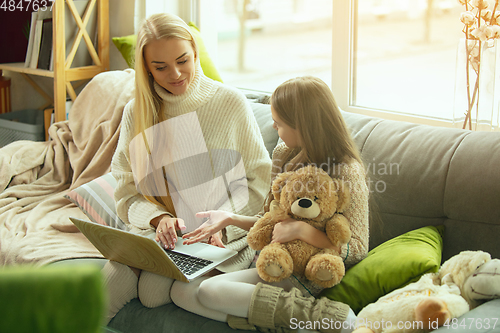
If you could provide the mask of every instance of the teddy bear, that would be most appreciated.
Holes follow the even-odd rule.
[[[496,259],[492,260],[489,254],[481,251],[464,251],[447,260],[441,267],[437,273],[429,273],[422,276],[418,281],[391,292],[361,310],[358,314],[356,322],[357,328],[353,333],[403,332],[407,333],[418,332],[429,332],[442,326],[454,318],[458,318],[483,301],[495,298],[500,298],[500,275],[495,273],[500,272],[500,260]]]
[[[321,288],[328,288],[338,284],[345,274],[344,263],[338,252],[332,249],[320,249],[298,239],[282,244],[275,242],[271,243],[274,226],[278,223],[288,218],[303,221],[326,233],[333,246],[339,248],[350,241],[351,233],[349,221],[341,214],[350,204],[350,193],[348,187],[343,181],[331,177],[322,169],[309,165],[296,170],[282,173],[277,176],[273,182],[271,190],[274,198],[270,205],[270,210],[256,222],[249,232],[247,238],[250,247],[260,252],[256,265],[259,276],[264,280],[270,282],[280,281],[287,278],[293,274],[303,276]]]
[[[446,283],[453,282],[459,287],[462,296],[468,303],[471,310],[483,303],[489,300],[500,298],[500,259],[492,259],[489,253],[481,251],[462,251],[459,255],[463,260],[448,260],[442,265],[436,278],[437,282]]]

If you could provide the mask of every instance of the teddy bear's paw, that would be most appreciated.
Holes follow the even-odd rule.
[[[324,288],[328,288],[332,287],[340,282],[343,277],[345,273],[345,269],[341,258],[333,255],[325,254],[313,256],[309,262],[306,267],[305,274],[306,278],[318,285]]]
[[[328,281],[332,280],[333,276],[332,272],[327,269],[319,269],[316,274],[316,278],[321,281]]]
[[[257,270],[260,277],[264,280],[268,282],[276,282],[281,281],[287,278],[291,275],[292,271],[291,269],[287,270],[281,265],[277,263],[267,263],[265,264],[257,265]]]
[[[280,265],[276,264],[272,263],[274,264],[269,264],[265,269],[266,272],[269,276],[274,277],[278,277],[283,274],[283,269]]]
[[[293,273],[293,261],[289,253],[278,244],[271,244],[262,250],[257,260],[256,265],[259,276],[264,280],[268,282],[276,282],[287,278]]]

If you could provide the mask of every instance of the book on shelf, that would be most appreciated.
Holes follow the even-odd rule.
[[[25,61],[25,66],[26,68],[30,67],[31,60],[32,54],[35,31],[37,17],[37,13],[36,11],[31,13],[31,20],[28,44]]]
[[[37,68],[47,70],[49,70],[51,61],[53,36],[52,32],[53,26],[53,19],[44,19],[42,26],[42,33],[38,61]]]
[[[38,22],[38,18],[35,23],[35,26],[33,39],[32,52],[31,54],[29,67],[31,68],[35,68],[37,67],[39,51],[40,47],[42,28],[42,26],[41,22]]]
[[[47,20],[52,20],[52,12],[50,7],[41,7],[36,13],[36,19],[34,25],[35,25],[34,30],[35,35],[33,37],[33,43],[31,47],[31,56],[29,68],[38,68],[40,54],[42,43],[42,38],[50,38],[47,36],[43,36],[44,24]],[[30,49],[30,45],[28,45],[28,50]],[[31,35],[30,37],[30,43],[31,41]]]
[[[57,29],[53,23],[51,7],[42,7],[37,11],[32,13],[30,33],[25,62],[25,67],[53,70],[54,66],[54,62],[53,55],[54,51],[53,42],[53,29]],[[66,51],[65,58],[69,55],[79,31],[78,26],[68,6],[65,6],[65,23],[64,21]],[[71,68],[92,65],[92,60],[86,44],[83,38],[82,38],[75,54]],[[86,27],[87,32],[95,47],[97,40],[97,11],[94,7]],[[82,17],[90,0],[75,0],[74,4],[78,14]]]

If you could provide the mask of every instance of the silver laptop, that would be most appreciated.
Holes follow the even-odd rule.
[[[165,250],[160,244],[153,239],[126,231],[76,218],[70,217],[70,219],[78,228],[100,252],[106,258],[133,267],[151,272],[185,282],[189,282],[215,268],[220,264],[238,253],[235,251],[203,243],[197,243],[190,245],[182,245],[183,239],[179,237],[174,250]]]

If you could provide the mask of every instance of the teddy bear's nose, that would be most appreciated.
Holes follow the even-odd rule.
[[[299,200],[298,205],[302,208],[307,208],[311,207],[312,203],[313,202],[309,199],[303,198]]]

